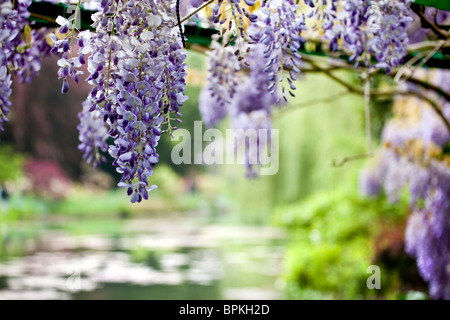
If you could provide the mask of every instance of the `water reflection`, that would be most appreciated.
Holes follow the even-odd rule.
[[[278,229],[263,227],[199,226],[182,223],[157,221],[153,220],[128,221],[119,235],[97,234],[75,236],[61,230],[47,229],[38,236],[24,241],[26,254],[21,257],[9,258],[0,263],[0,299],[282,299],[278,277],[281,271],[282,245],[283,234]]]

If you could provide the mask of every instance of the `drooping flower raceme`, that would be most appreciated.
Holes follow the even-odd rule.
[[[332,0],[328,0],[323,15],[324,18],[322,26],[325,31],[325,36],[329,41],[329,45],[332,50],[337,50],[339,47],[339,41],[342,41],[343,49],[349,52],[350,56],[350,61],[354,61],[357,64],[362,63],[369,66],[372,65],[371,58],[375,58],[377,62],[374,66],[378,68],[385,69],[388,73],[393,68],[398,66],[402,59],[407,54],[406,45],[408,44],[407,27],[412,20],[410,8],[411,0],[399,1],[371,0],[372,1],[360,0],[344,0],[340,1]]]
[[[242,50],[242,45],[246,40],[245,26],[247,21],[254,22],[258,19],[257,15],[251,13],[248,7],[254,6],[256,2],[255,0],[245,0],[242,2],[239,0],[216,0],[215,4],[212,10],[212,18],[213,22],[221,26],[221,33],[224,37],[230,32],[232,36],[239,43],[238,50]]]
[[[296,89],[293,83],[297,78],[297,74],[300,73],[301,57],[298,50],[305,41],[301,34],[306,29],[304,17],[297,14],[298,5],[292,0],[283,0],[281,4],[277,6],[266,5],[259,13],[259,22],[249,30],[252,40],[264,46],[265,72],[269,80],[268,87],[264,89],[273,94],[277,93],[278,83],[283,81],[284,70],[287,71],[287,79],[290,88],[289,91],[290,95],[294,96],[293,91]],[[284,86],[282,86],[282,97],[286,100]]]
[[[428,106],[418,99],[410,99],[409,104],[399,101],[397,108],[408,108],[402,112],[411,116],[407,118],[395,118],[386,124],[382,136],[384,147],[376,164],[368,168],[362,173],[360,183],[361,191],[367,195],[375,195],[383,190],[392,202],[398,201],[404,189],[407,187],[412,214],[409,218],[405,235],[406,251],[417,259],[417,263],[420,274],[430,284],[430,295],[437,299],[450,299],[450,173],[448,149],[450,142],[450,135],[443,122]],[[443,81],[448,83],[449,75],[448,71],[436,70],[427,72],[427,78],[434,83]],[[443,103],[442,114],[450,120],[450,103]]]
[[[201,90],[199,97],[199,110],[203,121],[207,127],[213,127],[217,125],[222,119],[226,117],[227,113],[227,109],[224,104],[217,103],[217,99],[214,98],[210,89],[208,86],[204,86]]]
[[[210,62],[214,62],[220,76],[211,78],[211,82],[202,89],[199,99],[199,106],[203,120],[207,126],[214,126],[228,114],[231,118],[238,149],[243,151],[244,160],[247,170],[247,176],[252,177],[256,176],[255,166],[261,165],[261,152],[267,148],[270,141],[271,128],[272,124],[271,117],[273,107],[277,104],[278,92],[272,92],[266,89],[270,86],[271,80],[267,75],[265,62],[269,61],[265,54],[265,46],[261,43],[255,43],[248,46],[246,50],[245,64],[238,61],[233,51],[234,47],[217,48],[215,52],[221,52],[231,58],[225,61],[217,55],[211,54]],[[216,96],[222,92],[226,94],[227,90],[232,90],[232,95],[228,93],[227,100],[218,100]],[[220,82],[212,82],[219,78]]]
[[[41,68],[43,58],[50,55],[51,46],[48,43],[46,37],[48,32],[48,28],[35,29],[31,30],[29,27],[25,27],[24,37],[26,42],[23,48],[24,52],[19,55],[16,55],[15,59],[21,67],[17,69],[15,73],[18,75],[20,83],[31,83],[33,79],[39,75]]]
[[[8,120],[7,116],[9,115],[11,103],[9,99],[12,92],[11,87],[12,84],[10,71],[7,66],[10,62],[11,52],[12,46],[11,41],[18,35],[18,31],[15,26],[16,21],[13,20],[17,13],[12,7],[12,1],[2,1],[0,5],[0,13],[1,11],[0,20],[0,94],[0,133],[4,130],[4,125]]]
[[[102,118],[99,110],[89,111],[91,103],[89,98],[82,103],[83,109],[79,114],[80,123],[77,128],[79,131],[79,137],[80,143],[78,147],[83,153],[83,157],[88,163],[92,163],[94,167],[98,166],[102,162],[106,160],[104,156],[101,155],[101,152],[106,152],[108,148],[107,140],[108,136],[108,130],[106,124]]]
[[[216,100],[217,108],[226,108],[229,104],[234,95],[239,82],[239,71],[241,71],[241,65],[236,54],[238,49],[233,46],[229,46],[225,47],[217,42],[217,37],[214,37],[211,47],[212,50],[208,53],[208,68],[209,74],[207,86],[210,92],[211,97]]]
[[[409,218],[405,236],[406,242],[406,251],[417,259],[417,264],[421,275],[430,285],[430,294],[433,298],[442,299],[450,299],[450,273],[449,269],[450,259],[450,179],[450,171],[447,165],[441,162],[436,161],[432,161],[428,167],[425,177],[420,183],[426,183],[423,185],[415,184],[426,188],[423,206],[415,206],[413,212]]]
[[[90,54],[87,60],[89,74],[87,80],[93,87],[89,96],[90,106],[85,112],[98,112],[109,128],[108,134],[114,139],[114,144],[109,146],[109,154],[114,158],[113,165],[117,166],[117,171],[123,175],[118,186],[126,188],[132,202],[139,202],[143,199],[148,199],[148,192],[156,187],[148,184],[148,180],[153,174],[153,168],[159,160],[156,147],[163,131],[173,131],[172,121],[180,116],[179,108],[187,98],[184,94],[186,71],[186,52],[183,48],[177,31],[172,2],[147,1],[133,1],[101,2],[102,10],[93,16],[96,32],[81,34],[80,55]]]
[[[393,1],[395,2],[383,1],[373,2],[368,8],[365,15],[369,25],[369,39],[367,43],[368,52],[374,56],[378,62],[376,65],[377,68],[386,69],[387,72],[390,72],[391,68],[398,67],[402,59],[407,53],[406,47],[408,43],[407,28],[412,19],[410,15],[409,7],[412,1],[406,0],[404,1]]]
[[[0,68],[0,89],[1,93],[0,98],[0,132],[4,131],[3,124],[7,122],[8,120],[7,116],[9,115],[11,103],[9,100],[12,92],[11,86],[12,84],[11,75],[8,71],[6,67],[2,65]]]
[[[45,41],[46,29],[32,30],[27,19],[29,16],[28,8],[31,4],[31,0],[24,0],[16,1],[14,6],[11,0],[4,0],[0,2],[0,86],[1,90],[0,107],[0,131],[4,131],[3,124],[7,122],[11,104],[9,100],[11,93],[11,75],[16,74],[20,83],[26,82],[30,83],[33,78],[38,75],[41,67],[42,58],[50,53],[50,47]]]
[[[261,153],[265,151],[270,142],[272,125],[271,116],[271,96],[268,92],[265,96],[261,97],[261,92],[257,91],[250,79],[245,79],[239,88],[233,100],[232,107],[232,123],[235,135],[237,149],[243,153],[245,166],[247,170],[247,177],[257,177],[257,172],[254,167],[261,164]]]
[[[294,83],[300,70],[300,56],[297,52],[304,40],[301,35],[302,31],[306,29],[303,16],[297,16],[298,5],[290,0],[284,0],[281,5],[263,4],[265,8],[258,13],[246,31],[249,35],[248,42],[240,43],[237,39],[234,45],[222,45],[214,37],[209,56],[209,69],[210,75],[208,85],[209,91],[202,90],[199,103],[203,119],[208,126],[216,125],[226,114],[231,116],[233,127],[238,134],[237,139],[239,145],[245,148],[245,160],[248,176],[256,175],[251,165],[259,164],[259,158],[260,150],[267,145],[270,140],[271,116],[273,107],[283,98],[287,100],[284,94],[283,77],[286,72],[290,95],[296,89]],[[267,133],[266,138],[254,136],[255,145],[251,145],[245,135],[252,130],[257,133],[261,130]]]
[[[11,89],[12,82],[11,77],[11,73],[23,67],[23,61],[21,59],[25,46],[21,31],[23,30],[26,24],[26,19],[29,15],[27,8],[32,1],[18,1],[17,8],[13,8],[12,2],[8,0],[2,0],[0,3],[0,88],[1,92],[0,103],[0,133],[4,130],[4,125],[8,120],[7,116],[9,115],[11,103],[9,99],[12,92]]]
[[[50,52],[55,53],[59,53],[61,57],[58,61],[59,70],[58,71],[58,78],[63,80],[61,91],[63,93],[67,93],[69,89],[68,77],[72,77],[77,84],[79,80],[79,74],[84,73],[78,69],[86,62],[84,57],[87,51],[84,45],[84,36],[80,34],[78,42],[80,48],[77,56],[73,49],[76,40],[75,33],[75,26],[71,25],[70,21],[60,16],[56,20],[61,26],[58,31],[61,36],[62,34],[62,38],[60,41],[54,33],[51,34],[51,38],[54,43],[54,45]]]
[[[237,148],[244,148],[245,165],[247,169],[247,176],[254,177],[258,174],[254,168],[261,164],[262,154],[270,148],[272,123],[272,110],[276,105],[278,100],[278,92],[273,93],[267,89],[271,81],[267,76],[266,69],[266,64],[259,63],[266,60],[264,44],[259,43],[251,47],[247,59],[249,69],[246,77],[238,88],[230,107],[230,114],[237,142]]]

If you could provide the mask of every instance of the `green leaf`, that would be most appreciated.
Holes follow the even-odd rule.
[[[415,0],[414,3],[423,5],[425,6],[429,6],[445,10],[450,11],[450,1],[448,0]]]

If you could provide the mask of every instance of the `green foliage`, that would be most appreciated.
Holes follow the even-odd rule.
[[[110,216],[125,215],[129,213],[129,201],[123,189],[119,189],[101,193],[84,192],[83,190],[75,190],[65,199],[59,203],[57,207],[53,212],[67,215],[84,216],[88,216],[92,217],[93,215]]]
[[[0,210],[0,213],[5,215],[6,220],[15,221],[23,219],[34,218],[38,219],[43,214],[51,212],[51,209],[54,204],[51,200],[39,199],[35,197],[28,195],[12,195],[8,200],[5,206],[6,210]]]
[[[109,191],[101,194],[80,190],[74,190],[68,197],[63,200],[58,201],[45,199],[30,195],[14,194],[4,203],[0,205],[0,222],[12,222],[22,220],[37,220],[45,218],[46,215],[63,214],[69,216],[88,217],[97,216],[116,216],[120,214],[128,213],[129,199],[120,190]]]
[[[389,282],[398,283],[399,275],[394,273],[387,275],[385,271],[382,281],[383,293],[366,289],[367,267],[372,264],[374,253],[374,237],[382,231],[381,223],[398,224],[404,220],[407,200],[398,205],[389,204],[385,199],[366,199],[359,196],[357,183],[360,170],[365,164],[364,160],[348,162],[343,167],[334,167],[330,164],[347,156],[367,153],[364,117],[364,103],[360,96],[341,94],[343,88],[324,76],[308,74],[305,80],[297,84],[297,97],[286,107],[286,111],[281,110],[274,115],[274,127],[279,129],[280,138],[279,171],[275,176],[262,176],[255,180],[246,180],[243,167],[236,171],[236,166],[221,166],[220,171],[226,178],[225,194],[235,206],[230,211],[235,212],[241,222],[266,223],[272,218],[276,224],[285,227],[289,232],[285,261],[284,277],[286,281],[285,291],[288,298],[301,299],[361,298],[374,297],[378,294],[389,296],[396,289]],[[376,102],[371,124],[379,123],[374,133],[375,143],[385,120],[389,115],[389,102]],[[357,82],[350,73],[343,72],[336,75],[350,82]],[[326,98],[336,96],[332,103]],[[323,97],[326,101],[320,102],[316,97]]]
[[[92,219],[101,218],[113,219],[117,218],[122,219],[129,218],[141,213],[148,214],[195,210],[210,205],[206,196],[200,192],[192,193],[184,192],[183,180],[170,166],[160,165],[158,169],[158,174],[152,177],[152,182],[159,187],[149,194],[151,201],[132,206],[124,189],[118,189],[106,191],[93,191],[80,186],[74,186],[69,194],[63,199],[58,201],[40,198],[32,195],[20,194],[12,194],[6,202],[0,200],[0,224],[26,220],[37,221],[51,215],[75,218],[87,218]],[[73,222],[67,224],[71,226]]]
[[[222,177],[226,177],[223,183],[224,187],[222,191],[227,203],[228,208],[227,213],[228,215],[227,220],[233,223],[238,223],[262,225],[270,222],[273,206],[274,186],[272,183],[272,178],[268,176],[263,176],[250,180],[246,178],[244,168],[240,163],[235,165],[227,165],[220,168]]]
[[[82,189],[75,190],[65,199],[59,204],[54,212],[74,216],[82,216],[115,217],[126,218],[141,213],[150,214],[148,213],[182,211],[193,210],[203,205],[205,200],[200,194],[186,194],[183,189],[183,183],[182,179],[170,166],[163,164],[158,164],[157,173],[152,177],[150,182],[158,186],[158,188],[149,193],[149,201],[134,205],[131,204],[127,195],[124,189],[118,189],[96,194]]]
[[[24,156],[13,151],[13,148],[10,146],[2,143],[0,146],[0,185],[4,183],[9,180],[13,181],[19,179],[22,175],[22,167],[24,160]]]
[[[371,131],[373,140],[379,142],[381,139],[382,131],[386,122],[391,119],[393,115],[392,110],[392,106],[393,102],[391,98],[387,97],[371,97],[371,104],[370,102],[371,110]],[[372,83],[371,87],[375,90],[383,90],[383,88],[395,86],[394,80],[386,76],[382,75],[380,76],[374,76],[372,79]],[[364,119],[361,119],[361,123],[365,121]]]
[[[296,84],[298,89],[297,98],[293,99],[286,111],[275,117],[275,125],[280,131],[280,169],[277,175],[273,177],[276,188],[275,200],[276,204],[288,203],[302,198],[322,189],[336,189],[345,181],[350,181],[345,178],[353,168],[362,166],[362,162],[352,162],[338,168],[331,166],[333,160],[340,161],[343,157],[367,152],[366,140],[364,130],[363,111],[363,100],[359,96],[340,94],[344,88],[322,75],[307,75],[305,80]],[[327,102],[317,103],[317,97],[326,98],[336,96],[332,103]],[[335,74],[348,81],[353,81],[351,73],[342,73]]]
[[[107,235],[111,237],[118,238],[124,235],[125,224],[123,220],[112,218],[113,219],[98,218],[94,217],[94,219],[73,219],[69,221],[71,222],[66,221],[61,223],[55,222],[50,226],[54,229],[60,230],[70,235],[91,235],[102,234]]]
[[[286,227],[292,236],[292,240],[287,249],[285,258],[285,277],[288,284],[287,289],[288,298],[303,299],[315,299],[320,292],[321,298],[358,299],[370,297],[381,293],[367,289],[366,281],[369,276],[366,272],[368,266],[372,265],[374,246],[373,239],[381,230],[381,222],[398,223],[403,220],[407,205],[406,200],[397,205],[388,203],[385,198],[369,199],[360,197],[354,189],[319,192],[303,201],[278,208],[275,215],[276,223]],[[384,290],[382,294],[390,294]],[[390,285],[385,283],[385,287]]]
[[[204,70],[206,66],[206,55],[195,51],[190,50],[189,49],[187,58],[185,63],[189,66],[190,70],[191,68],[197,70]]]

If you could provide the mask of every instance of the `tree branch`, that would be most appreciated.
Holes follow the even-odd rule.
[[[363,159],[368,158],[373,156],[373,153],[369,152],[371,153],[360,154],[349,156],[343,158],[339,161],[337,161],[334,159],[332,160],[332,164],[330,164],[334,167],[338,167],[342,166],[348,162]]]
[[[53,19],[43,15],[31,12],[30,13],[30,17],[31,17],[43,20],[53,24],[58,24],[55,22],[57,21]]]
[[[435,92],[439,95],[446,99],[446,100],[450,102],[450,94],[439,87],[432,84],[413,77],[409,78],[408,77],[407,81],[420,86],[424,88]]]
[[[444,39],[445,41],[449,37],[448,33],[443,30],[442,30],[429,20],[428,19],[422,11],[419,5],[413,3],[411,6],[412,11],[416,13],[420,19],[423,27],[431,29],[440,39]]]
[[[423,100],[427,101],[441,119],[445,125],[448,131],[450,132],[450,123],[449,121],[442,112],[441,108],[439,107],[437,103],[427,96],[421,92],[413,92],[415,93],[411,93],[420,98]]]
[[[216,0],[209,0],[201,5],[201,6],[197,8],[192,12],[187,15],[181,19],[181,23],[185,22],[186,21],[194,15],[215,1]]]
[[[333,74],[330,69],[320,67],[317,63],[308,57],[303,56],[302,59],[309,64],[315,69],[318,71],[322,72],[327,76],[340,84],[346,88],[350,92],[359,94],[363,94],[363,91],[360,89],[355,87],[343,80]]]
[[[289,111],[293,110],[298,109],[309,107],[320,104],[324,104],[334,102],[349,93],[347,89],[336,94],[323,98],[312,98],[289,107],[281,108],[275,113],[275,117],[278,117],[282,115],[285,111]]]
[[[318,72],[322,72],[330,78],[336,81],[347,88],[351,92],[359,94],[363,94],[362,90],[351,85],[347,83],[343,80],[337,77],[330,72],[333,70],[318,66],[318,57],[305,54],[302,54],[302,60],[310,64],[310,65],[314,64],[314,70]],[[354,65],[348,63],[342,60],[337,60],[329,58],[325,58],[326,63],[331,66],[351,71],[358,71],[362,73],[365,72],[373,75],[377,74],[381,74],[381,70],[370,70],[367,68],[360,66],[355,68]],[[445,91],[441,88],[428,82],[419,79],[414,77],[411,77],[406,80],[427,90],[432,91],[436,93],[445,99],[450,103],[450,93]],[[396,74],[394,70],[389,74],[382,73],[389,77],[394,78]],[[439,43],[439,41],[433,42],[435,45]]]
[[[407,48],[408,53],[412,53],[417,51],[424,50],[432,49],[439,45],[439,43],[443,40],[439,40],[437,41],[425,41],[412,44],[408,45]],[[450,47],[450,40],[446,40],[442,46],[442,48],[446,48]]]
[[[442,120],[450,133],[450,123],[446,117],[445,117],[437,103],[430,98],[425,94],[417,90],[413,91],[402,91],[397,88],[392,90],[371,90],[369,95],[376,96],[387,96],[391,97],[397,94],[404,95],[414,95],[420,98],[429,103],[436,113]],[[324,72],[322,73],[340,84],[346,88],[347,88],[348,92],[361,95],[365,94],[364,90],[353,86],[345,81],[334,75],[328,70],[319,66],[319,64],[309,57],[303,56],[303,60],[307,62],[314,68]],[[450,94],[446,92],[440,88],[434,85],[416,78],[410,76],[406,81],[416,84],[421,87],[428,90],[433,91],[437,93],[441,96],[450,101]],[[391,75],[392,78],[395,75]]]

